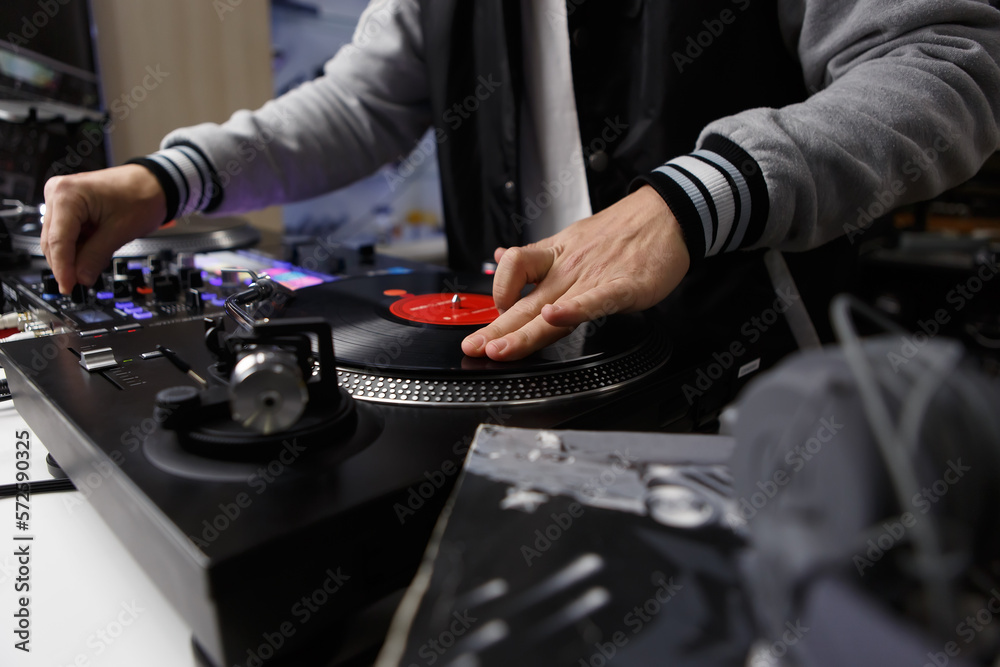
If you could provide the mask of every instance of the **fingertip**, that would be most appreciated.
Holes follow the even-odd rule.
[[[76,283],[76,267],[72,262],[66,263],[62,263],[58,261],[48,263],[52,270],[58,286],[60,294],[67,295],[71,293],[72,288]]]
[[[548,324],[559,327],[568,327],[575,326],[584,322],[588,318],[582,317],[577,310],[570,305],[557,303],[555,304],[547,304],[542,307],[541,312],[542,317]]]
[[[486,355],[491,359],[498,361],[503,361],[507,359],[509,355],[509,343],[503,338],[499,338],[488,343],[485,348]]]
[[[542,313],[547,321],[553,318],[557,318],[566,311],[565,307],[560,304],[547,304],[542,307]]]
[[[494,252],[494,262],[499,263],[502,257],[507,249],[503,247],[497,247]]]
[[[483,349],[486,344],[486,340],[484,336],[480,334],[474,334],[465,338],[461,344],[461,348],[464,354],[473,357],[480,357],[484,355],[484,351]]]

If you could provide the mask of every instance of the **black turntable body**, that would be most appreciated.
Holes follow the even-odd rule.
[[[456,276],[438,269],[389,271],[325,282],[254,305],[260,335],[281,341],[274,346],[240,339],[237,326],[217,310],[177,307],[171,317],[85,329],[74,323],[66,333],[2,344],[0,351],[16,407],[61,466],[191,626],[197,648],[212,665],[251,665],[294,656],[321,636],[331,656],[341,622],[409,582],[460,469],[477,424],[588,429],[691,431],[710,421],[756,369],[772,365],[793,346],[786,326],[777,318],[766,328],[759,324],[776,298],[758,258],[746,257],[735,270],[727,293],[705,299],[694,289],[682,289],[656,310],[599,319],[523,362],[503,364],[464,357],[458,344],[482,316],[480,296],[491,294],[488,276]],[[315,365],[303,367],[303,383],[313,400],[297,423],[266,429],[267,437],[230,438],[248,423],[216,427],[208,415],[233,397],[220,368],[220,341],[235,340],[242,358],[257,359],[255,371],[276,367],[301,333]],[[319,364],[326,352],[324,330],[332,330],[332,356]],[[204,386],[191,377],[209,378]]]

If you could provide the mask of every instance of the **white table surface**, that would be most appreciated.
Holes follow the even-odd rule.
[[[80,492],[37,493],[30,498],[30,529],[23,533],[15,528],[15,499],[0,499],[0,664],[4,667],[187,667],[196,665],[190,646],[190,630]],[[23,593],[15,592],[18,564],[15,555],[14,535],[32,535],[30,577],[31,652],[16,651],[13,614]],[[0,485],[15,482],[16,433],[27,428],[11,401],[0,403]],[[51,479],[44,460],[47,451],[31,434],[31,480]]]

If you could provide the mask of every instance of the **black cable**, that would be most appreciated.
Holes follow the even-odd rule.
[[[40,480],[17,484],[0,485],[0,498],[11,498],[23,492],[26,485],[29,493],[30,494],[37,494],[77,490],[71,479],[62,479]]]
[[[888,473],[893,492],[901,508],[919,491],[918,475],[911,457],[917,448],[917,442],[907,442],[907,438],[918,439],[926,407],[957,362],[957,358],[922,365],[901,406],[899,421],[894,420],[883,396],[883,385],[879,380],[876,366],[863,348],[860,336],[852,323],[851,311],[857,312],[888,331],[906,334],[905,330],[852,295],[838,295],[831,304],[831,320],[848,365],[855,379],[864,412]],[[954,599],[948,586],[942,537],[933,523],[917,522],[913,527],[913,541],[918,555],[917,564],[928,601],[927,607],[936,629],[944,633],[949,626],[950,615],[956,608]],[[904,418],[917,420],[916,425],[904,422]]]

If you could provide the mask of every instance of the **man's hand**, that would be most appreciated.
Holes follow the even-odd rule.
[[[107,265],[115,250],[130,241],[153,231],[162,223],[166,213],[165,195],[156,178],[144,166],[126,165],[109,169],[68,176],[52,177],[46,184],[44,190],[46,206],[41,236],[41,247],[63,294],[68,294],[76,283],[91,285]]]
[[[679,224],[661,197],[648,185],[606,209],[536,244],[495,251],[498,266],[494,278],[493,296],[501,315],[491,324],[467,337],[462,344],[464,354],[501,361],[520,359],[570,333],[575,326],[613,313],[640,311],[655,305],[673,290],[688,271],[690,260]],[[535,290],[523,298],[518,298],[526,284],[536,284]]]

